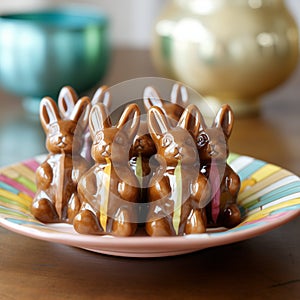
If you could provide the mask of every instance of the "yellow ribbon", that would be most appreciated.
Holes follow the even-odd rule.
[[[174,172],[175,178],[175,182],[176,184],[174,188],[173,195],[174,205],[174,209],[172,221],[174,229],[176,233],[176,235],[178,235],[180,222],[181,213],[182,197],[182,182],[181,165],[181,161],[179,161],[176,167]]]
[[[143,172],[142,157],[140,153],[139,154],[136,161],[136,166],[135,173],[141,188],[143,185]]]
[[[106,159],[106,163],[107,163],[106,167],[104,169],[104,173],[105,175],[103,179],[104,188],[103,195],[103,199],[101,199],[100,208],[100,223],[104,231],[107,231],[107,215],[108,205],[110,190],[111,169],[111,161],[108,159]]]

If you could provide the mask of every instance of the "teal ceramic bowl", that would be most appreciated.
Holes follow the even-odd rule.
[[[36,109],[39,105],[38,100],[45,96],[56,98],[62,86],[71,85],[79,94],[93,87],[103,78],[108,66],[110,49],[108,29],[109,24],[107,16],[100,12],[81,9],[60,8],[35,12],[9,14],[0,16],[0,85],[3,89],[27,99],[25,108],[31,111]],[[38,101],[27,101],[33,99]]]

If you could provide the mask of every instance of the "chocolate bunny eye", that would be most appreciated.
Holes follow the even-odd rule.
[[[163,138],[162,141],[162,145],[163,147],[167,147],[173,143],[173,138],[170,134],[166,134]]]
[[[197,145],[200,147],[202,147],[206,145],[209,140],[208,136],[206,135],[208,134],[203,133],[201,134],[197,137]]]

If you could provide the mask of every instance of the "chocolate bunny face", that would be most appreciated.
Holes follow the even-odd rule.
[[[91,111],[89,121],[89,126],[93,142],[91,153],[94,160],[99,163],[104,163],[108,159],[112,159],[114,163],[129,161],[129,151],[139,126],[139,120],[140,112],[138,106],[135,104],[128,105],[124,111],[117,125],[112,127],[111,120],[103,103],[99,103],[94,105]]]
[[[130,154],[131,157],[136,157],[140,155],[143,157],[150,157],[156,153],[156,148],[154,143],[149,133],[148,132],[148,128],[147,123],[146,121],[142,121],[141,120],[139,129],[137,135],[134,140],[134,142],[131,149]]]
[[[218,161],[226,161],[229,153],[228,146],[228,140],[231,134],[233,126],[233,113],[229,105],[223,105],[218,112],[216,117],[211,127],[207,127],[203,118],[199,111],[199,119],[201,120],[199,130],[197,137],[197,146],[199,153],[200,161],[209,161],[213,160]]]
[[[157,154],[164,158],[168,166],[176,166],[180,160],[183,165],[190,165],[198,162],[198,154],[193,134],[193,129],[190,121],[193,117],[191,113],[193,105],[191,105],[184,112],[178,122],[177,126],[173,127],[160,107],[152,107],[148,112],[148,123],[149,131],[157,149]]]
[[[46,134],[46,147],[48,151],[54,154],[62,153],[71,154],[75,151],[77,153],[80,149],[82,145],[82,138],[74,138],[76,133],[81,134],[87,126],[90,102],[87,96],[79,100],[78,100],[73,109],[72,112],[68,113],[68,109],[63,109],[60,114],[57,106],[53,99],[46,97],[42,99],[40,106],[40,118],[42,126]],[[58,106],[63,107],[62,101],[60,97]],[[68,114],[68,119],[64,119]],[[64,98],[65,101],[68,98]],[[67,108],[66,104],[64,107]]]

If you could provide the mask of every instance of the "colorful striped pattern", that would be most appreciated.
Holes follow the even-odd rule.
[[[238,197],[238,203],[243,214],[243,222],[237,227],[226,232],[226,233],[240,230],[244,230],[253,227],[262,225],[277,218],[282,218],[285,213],[294,210],[300,210],[300,181],[299,177],[286,170],[274,165],[249,157],[232,154],[228,160],[231,166],[239,175],[241,179],[241,190]]]
[[[296,211],[300,213],[300,181],[299,177],[286,170],[279,167],[250,157],[231,154],[228,161],[231,166],[239,175],[242,181],[242,186],[239,194],[238,201],[243,217],[243,222],[238,226],[232,229],[222,232],[211,232],[206,234],[210,237],[230,234],[239,231],[243,231],[260,226],[270,225],[273,222],[280,220],[287,220],[291,213]],[[31,160],[15,165],[0,170],[0,225],[5,223],[6,227],[18,225],[49,233],[60,233],[58,229],[43,224],[34,219],[30,212],[30,205],[36,191],[35,180],[35,171],[38,166],[45,157],[41,156]],[[70,232],[71,235],[76,235],[76,232]]]
[[[108,159],[106,159],[106,163],[107,163],[106,167],[104,168],[104,172],[105,176],[104,177],[105,185],[103,201],[100,206],[100,223],[104,231],[107,231],[108,208],[108,207],[110,192],[110,187],[111,171],[112,165],[110,160]]]
[[[0,220],[3,218],[22,225],[32,222],[39,225],[30,212],[30,206],[36,191],[35,178],[35,171],[39,164],[38,160],[31,160],[0,170]]]
[[[175,178],[175,182],[176,186],[174,188],[172,185],[172,196],[174,203],[174,208],[172,220],[173,225],[176,235],[178,235],[180,223],[181,216],[182,198],[182,181],[181,166],[181,162],[180,159],[174,171]]]

